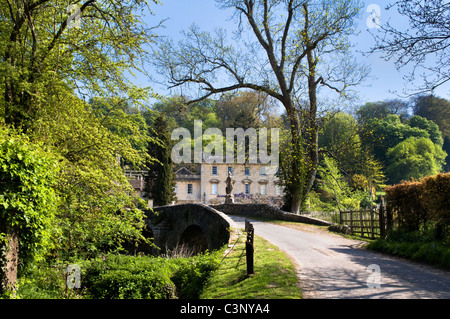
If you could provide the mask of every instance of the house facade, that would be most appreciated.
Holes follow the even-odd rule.
[[[262,164],[240,164],[218,163],[201,163],[198,174],[191,172],[185,168],[182,168],[176,172],[176,191],[178,203],[185,203],[200,202],[206,204],[219,204],[224,202],[224,198],[226,194],[226,180],[229,172],[231,172],[233,184],[233,194],[236,202],[243,202],[247,201],[258,202],[272,202],[281,199],[283,192],[277,176],[277,168],[275,167]]]
[[[226,180],[228,176],[228,172],[231,172],[233,184],[233,193],[235,203],[265,203],[277,206],[281,204],[283,193],[277,174],[277,167],[266,165],[259,163],[234,164],[224,163],[200,163],[198,172],[193,172],[184,167],[181,168],[176,171],[176,182],[175,191],[178,203],[203,203],[208,205],[212,205],[224,203],[226,192]],[[134,188],[136,193],[144,198],[144,176],[146,172],[141,171],[137,172],[126,172],[131,184]],[[150,198],[149,204],[151,208],[152,202]]]

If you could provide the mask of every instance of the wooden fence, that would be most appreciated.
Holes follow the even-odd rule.
[[[386,216],[386,211],[385,206],[381,205],[378,209],[362,209],[358,211],[344,211],[340,212],[340,224],[349,226],[351,234],[374,239],[374,238],[385,237],[387,229],[387,224],[391,224],[388,216]]]

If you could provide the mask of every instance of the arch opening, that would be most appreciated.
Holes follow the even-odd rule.
[[[208,244],[205,236],[201,228],[197,225],[189,225],[183,232],[180,237],[179,243],[178,244],[183,251],[188,255],[195,255],[203,252],[208,249]]]

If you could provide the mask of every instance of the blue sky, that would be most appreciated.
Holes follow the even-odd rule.
[[[231,31],[235,26],[234,21],[230,19],[232,11],[218,9],[214,0],[161,0],[162,4],[156,6],[151,4],[154,15],[147,18],[150,27],[162,19],[169,19],[164,23],[165,29],[156,30],[158,34],[168,36],[176,39],[180,37],[180,32],[195,23],[204,31],[212,31],[217,27],[221,27]],[[385,61],[376,55],[363,56],[362,54],[355,53],[359,60],[371,67],[370,77],[357,89],[361,103],[390,99],[399,97],[394,92],[403,93],[405,86],[410,84],[402,77],[408,74],[408,69],[404,68],[399,71],[395,68],[393,61]],[[351,40],[356,44],[355,50],[365,52],[369,50],[374,43],[373,37],[369,33],[366,22],[370,14],[366,10],[370,4],[377,4],[381,9],[381,23],[385,23],[389,18],[394,26],[407,27],[407,20],[399,15],[395,8],[386,12],[385,7],[393,1],[379,1],[369,0],[365,2],[365,9],[359,23],[360,33]],[[154,83],[148,82],[139,78],[139,82],[143,85],[149,85],[158,93],[165,95],[169,92],[163,87]],[[437,89],[435,94],[444,98],[450,98],[450,85]]]

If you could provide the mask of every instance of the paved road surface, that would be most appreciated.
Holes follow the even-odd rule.
[[[376,253],[360,248],[363,242],[349,239],[306,225],[299,230],[248,219],[254,224],[255,234],[266,239],[290,255],[297,265],[304,298],[400,298],[404,299],[431,298],[450,298],[450,272],[438,270],[431,267]],[[229,216],[243,229],[245,218],[236,216]],[[374,267],[370,265],[378,265]]]

